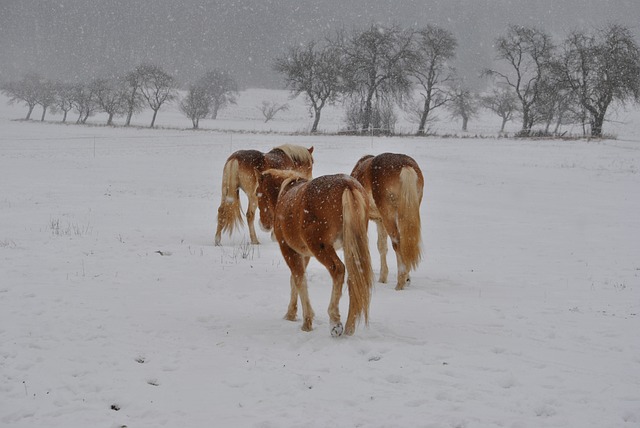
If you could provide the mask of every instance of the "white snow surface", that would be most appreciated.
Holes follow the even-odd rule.
[[[640,427],[640,113],[622,111],[604,130],[619,138],[599,141],[523,140],[495,137],[498,121],[490,117],[471,121],[469,134],[458,133],[458,122],[438,121],[439,134],[451,131],[451,138],[310,136],[252,131],[304,131],[312,122],[301,100],[288,101],[286,91],[248,90],[217,120],[204,120],[200,131],[189,130],[190,122],[171,107],[159,111],[156,129],[147,129],[149,116],[135,117],[136,127],[106,127],[102,116],[91,118],[92,126],[59,123],[61,116],[47,115],[47,121],[21,121],[27,108],[0,103],[0,426],[13,428],[56,427],[433,427],[528,427]],[[331,278],[323,266],[312,260],[308,272],[311,302],[317,315],[312,333],[299,330],[302,323],[283,320],[289,296],[289,271],[269,234],[259,230],[260,246],[249,246],[247,228],[213,245],[223,163],[231,152],[248,147],[264,151],[286,142],[315,147],[314,175],[349,173],[361,155],[388,151],[405,153],[418,160],[427,181],[422,208],[424,258],[405,291],[394,291],[395,255],[389,251],[391,285],[375,284],[368,327],[360,323],[354,336],[331,338],[327,312]],[[255,106],[276,96],[291,103],[290,111],[265,124]],[[319,128],[332,131],[341,127],[341,114],[336,107],[326,111]],[[373,223],[369,235],[374,271],[379,267]],[[346,319],[348,294],[341,301],[342,317]],[[478,133],[486,138],[465,138]]]

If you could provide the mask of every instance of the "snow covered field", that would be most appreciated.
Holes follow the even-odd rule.
[[[46,123],[18,121],[27,111],[0,98],[0,427],[188,427],[442,427],[579,428],[640,427],[640,113],[623,113],[604,129],[619,139],[602,141],[524,141],[491,137],[499,122],[489,117],[470,122],[470,131],[489,138],[386,138],[291,135],[273,133],[190,131],[189,122],[172,108],[161,110],[156,123],[164,129],[63,125],[51,114]],[[369,327],[360,324],[354,337],[331,338],[326,311],[330,290],[328,272],[314,260],[309,267],[310,297],[316,313],[315,331],[302,333],[299,323],[282,320],[289,298],[289,272],[275,243],[260,230],[261,246],[249,246],[247,229],[213,247],[222,165],[231,152],[245,147],[265,151],[285,142],[315,147],[314,176],[350,171],[361,154],[389,151],[407,153],[419,162],[427,180],[422,208],[425,258],[406,291],[396,292],[391,285],[375,284]],[[223,111],[219,120],[200,123],[205,128],[257,131],[305,131],[311,122],[300,102],[271,122],[262,124],[256,107],[263,99],[287,101],[286,92],[253,90],[242,94],[238,106]],[[339,110],[328,110],[319,126],[326,131],[341,128]],[[457,132],[459,123],[438,122],[439,133]],[[379,265],[372,225],[369,235],[375,271]],[[395,278],[395,256],[390,252],[390,278]],[[340,309],[346,317],[348,299],[345,294]],[[148,125],[144,114],[134,122]]]

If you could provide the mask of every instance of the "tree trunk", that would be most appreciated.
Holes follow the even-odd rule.
[[[199,119],[197,118],[193,118],[192,121],[193,129],[198,129],[199,127]]]
[[[523,117],[522,124],[521,135],[526,136],[530,134],[531,130],[529,126],[529,111],[528,107],[523,107],[523,113],[522,111]]]
[[[594,137],[601,138],[602,136],[602,131],[604,120],[604,113],[599,113],[592,118],[591,125],[591,136]]]
[[[366,133],[368,131],[371,124],[372,108],[372,101],[374,93],[374,88],[371,88],[368,92],[367,97],[365,101],[365,106],[363,118],[362,129],[362,133]]]
[[[130,123],[134,112],[134,108],[136,97],[137,89],[135,86],[132,91],[131,96],[128,101],[129,107],[125,124],[125,126],[130,126]]]
[[[113,113],[109,113],[107,123],[108,126],[112,125],[113,119]]]
[[[502,119],[501,129],[500,127],[500,133],[504,133],[504,129],[506,125],[507,121],[507,119],[508,118],[504,117]]]
[[[467,127],[469,118],[467,117],[469,116],[462,116],[462,130],[463,132],[467,132]]]
[[[562,123],[563,115],[564,114],[560,113],[557,119],[554,130],[554,135],[557,135],[559,131],[559,129]]]
[[[424,135],[425,133],[425,128],[427,120],[430,110],[430,101],[427,99],[425,99],[423,111],[421,115],[419,126],[417,133],[417,135]]]
[[[25,120],[30,120],[30,117],[35,106],[29,105],[28,113],[27,114]]]
[[[312,133],[316,133],[319,122],[321,115],[321,108],[315,107],[314,108],[314,121],[310,132]]]
[[[530,134],[533,128],[534,122],[533,117],[530,116],[527,127],[529,134]]]
[[[62,122],[65,123],[67,118],[67,114],[68,112],[69,111],[65,110],[64,111]]]
[[[45,119],[47,108],[46,106],[43,106],[43,109],[41,118],[41,122],[43,122]]]
[[[158,110],[159,109],[155,109],[153,114],[152,120],[150,126],[150,128],[153,128],[155,123],[156,118]]]

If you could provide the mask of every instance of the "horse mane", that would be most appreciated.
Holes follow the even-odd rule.
[[[359,163],[367,159],[375,157],[373,155],[369,154],[362,156],[358,161],[357,163]]]
[[[297,171],[291,170],[287,170],[273,169],[274,168],[266,170],[261,174],[266,175],[268,174],[272,176],[283,180],[281,186],[280,184],[279,197],[285,187],[289,184],[294,181],[301,180],[308,181],[305,175]]]
[[[284,144],[276,147],[273,149],[278,149],[284,152],[288,156],[295,162],[299,164],[313,164],[313,158],[310,150],[306,148],[301,146],[288,144]]]

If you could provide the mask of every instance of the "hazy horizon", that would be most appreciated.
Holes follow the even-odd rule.
[[[495,54],[491,43],[511,24],[530,25],[545,29],[559,41],[571,30],[583,28],[591,29],[614,21],[629,26],[637,37],[639,33],[640,2],[629,0],[605,2],[597,0],[568,0],[561,2],[549,0],[457,0],[422,2],[413,0],[399,2],[387,0],[343,2],[339,0],[312,1],[304,0],[245,0],[214,2],[187,0],[177,3],[170,0],[115,0],[100,2],[81,0],[60,0],[53,2],[30,0],[1,0],[0,9],[0,81],[16,79],[26,72],[37,72],[49,78],[74,81],[121,74],[144,62],[156,63],[185,83],[213,68],[229,69],[241,87],[281,88],[281,78],[272,69],[273,59],[284,53],[289,46],[334,34],[339,29],[353,30],[375,23],[413,28],[435,25],[451,31],[458,40],[456,65],[462,76],[474,81],[482,68],[489,66]]]

